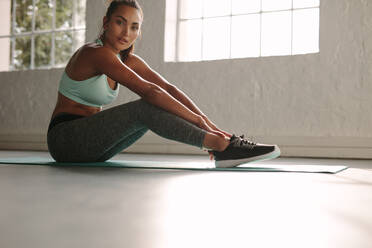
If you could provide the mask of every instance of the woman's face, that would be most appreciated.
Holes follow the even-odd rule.
[[[111,16],[109,21],[106,15],[103,20],[105,32],[104,43],[105,46],[109,46],[115,53],[119,53],[122,50],[129,48],[135,41],[139,35],[142,21],[142,18],[139,11],[135,8],[123,5],[120,5],[114,12]]]

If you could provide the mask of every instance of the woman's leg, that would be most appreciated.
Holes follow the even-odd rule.
[[[146,102],[141,99],[105,110],[91,116],[67,122],[62,123],[52,129],[48,135],[48,147],[51,154],[54,159],[61,162],[81,162],[102,161],[107,160],[133,143],[139,138],[149,129],[160,136],[166,138],[202,148],[205,142],[206,131],[190,123],[179,117]],[[207,148],[218,148],[212,146],[207,142]]]
[[[111,158],[125,149],[134,143],[145,134],[148,130],[149,129],[145,128],[141,130],[140,130],[121,140],[111,148],[106,151],[101,157],[97,159],[97,162],[102,162],[107,160]]]

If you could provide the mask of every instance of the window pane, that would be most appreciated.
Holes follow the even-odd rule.
[[[55,35],[55,65],[60,66],[61,66],[65,65],[71,55],[72,51],[72,41],[73,37],[72,36],[72,32],[57,32]]]
[[[204,1],[196,0],[180,0],[180,17],[183,19],[198,18],[202,17],[202,2]]]
[[[48,30],[52,29],[53,1],[51,0],[35,0],[35,29],[38,30]]]
[[[250,1],[244,0],[232,0],[232,14],[241,14],[259,12],[261,9],[261,0],[248,0]]]
[[[204,6],[203,4],[204,13],[203,13],[205,17],[222,16],[231,14],[231,0],[204,0]]]
[[[281,55],[287,55],[291,54],[291,11],[282,11],[284,12],[262,13],[262,27],[261,54],[262,56]]]
[[[0,58],[0,71],[8,71],[10,68],[10,52],[11,46],[10,38],[1,38],[0,41],[0,49],[2,57],[1,55]]]
[[[220,18],[213,18],[205,19],[204,22],[203,45],[203,59],[209,60],[212,59],[221,59],[228,58],[230,54],[230,17],[224,17]]]
[[[86,4],[86,0],[77,0],[76,3],[76,9],[75,22],[75,26],[78,27],[85,27],[85,16]]]
[[[42,34],[44,35],[39,35],[35,36],[35,48],[34,53],[35,51],[34,63],[36,68],[40,67],[49,66],[51,65],[51,55],[52,39],[51,34]]]
[[[16,33],[25,32],[30,32],[32,29],[32,21],[33,9],[32,0],[16,0],[16,16],[15,31]]]
[[[56,28],[67,28],[72,27],[73,6],[73,0],[56,0]]]
[[[14,61],[14,68],[17,69],[28,69],[30,68],[31,54],[31,37],[27,36],[25,37],[19,37],[15,38],[15,42]]]
[[[176,61],[176,56],[177,46],[176,42],[177,38],[177,22],[179,17],[177,11],[177,1],[171,0],[166,0],[165,18],[164,43],[163,45],[164,49],[164,61],[167,62]]]
[[[292,8],[292,0],[262,0],[262,10],[265,11],[283,10],[287,10]]]
[[[85,30],[78,30],[80,31],[74,31],[73,34],[74,43],[73,41],[74,47],[72,51],[72,53],[73,53],[82,46],[84,45],[85,41]]]
[[[0,35],[9,35],[11,32],[11,2],[9,1],[2,1],[0,0],[0,9],[3,10],[0,16],[0,24],[1,22],[0,29]]]
[[[293,8],[298,8],[315,7],[319,7],[319,2],[320,4],[319,0],[293,0]]]
[[[202,20],[191,20],[189,21],[184,21],[180,23],[180,31],[178,43],[178,52],[179,60],[184,61],[196,61],[201,60],[202,26]]]
[[[260,53],[260,14],[250,14],[252,15],[236,16],[232,16],[232,30],[231,35],[232,45],[231,56],[232,58],[247,57],[258,57]]]
[[[319,8],[310,9],[298,10],[293,11],[293,54],[298,54],[318,52],[319,50]]]

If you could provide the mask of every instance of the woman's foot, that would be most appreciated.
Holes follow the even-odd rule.
[[[266,160],[275,158],[280,156],[280,150],[277,145],[273,145],[254,143],[243,138],[245,137],[243,136],[238,137],[234,135],[230,138],[230,142],[226,149],[222,151],[209,151],[214,155],[215,163],[216,167],[222,168],[233,167],[246,163],[250,162]]]

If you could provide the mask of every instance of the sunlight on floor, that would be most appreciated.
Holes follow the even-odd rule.
[[[163,247],[247,247],[247,243],[253,247],[275,247],[278,242],[285,244],[291,247],[299,244],[303,247],[319,247],[319,244],[325,244],[327,239],[326,232],[329,227],[327,223],[331,217],[320,213],[322,209],[318,198],[324,198],[328,195],[322,194],[321,189],[314,189],[314,185],[301,183],[298,178],[298,187],[293,188],[293,177],[289,184],[282,184],[283,178],[277,181],[275,176],[270,176],[271,184],[260,183],[258,178],[250,176],[249,178],[239,175],[227,177],[223,174],[210,174],[208,175],[199,175],[185,176],[172,181],[168,184],[165,202],[163,226],[165,235]],[[317,202],[312,201],[313,197],[307,193],[313,191],[318,190]],[[248,186],[260,185],[259,189]],[[317,219],[321,215],[323,219]]]

